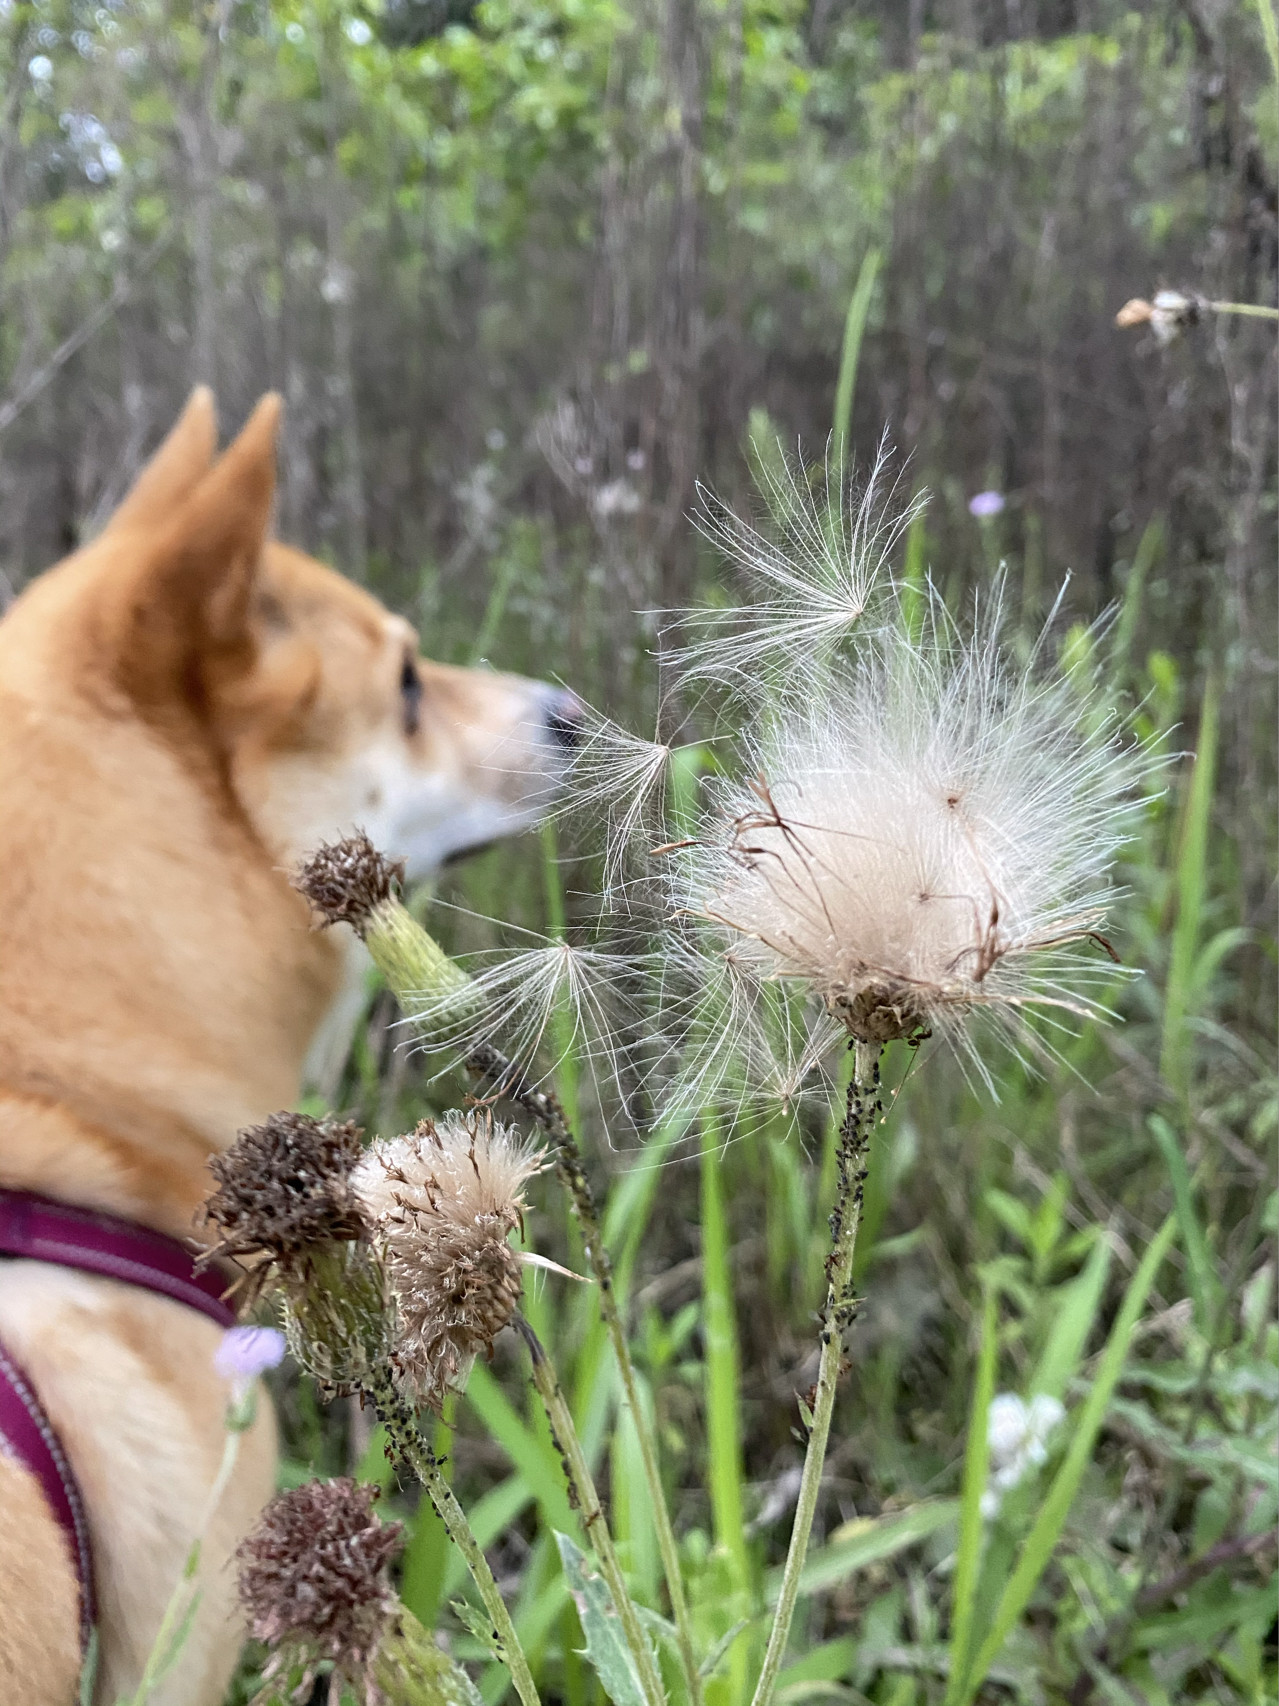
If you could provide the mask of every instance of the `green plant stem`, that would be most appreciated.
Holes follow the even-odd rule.
[[[1212,300],[1205,303],[1206,307],[1216,312],[1279,320],[1279,309],[1265,305]]]
[[[199,1593],[195,1580],[199,1567],[204,1537],[236,1466],[244,1428],[228,1428],[218,1471],[211,1486],[179,1579],[167,1604],[136,1690],[122,1706],[144,1706],[170,1666],[176,1661]]]
[[[555,1095],[530,1086],[520,1069],[489,1044],[467,1058],[468,1070],[493,1090],[514,1100],[531,1115],[555,1144],[557,1172],[571,1200],[598,1289],[601,1316],[610,1339],[635,1427],[684,1675],[692,1706],[702,1706],[703,1692],[677,1547],[663,1488],[656,1444],[641,1398],[614,1287],[611,1261],[604,1243],[590,1185],[583,1168],[581,1154]]]
[[[365,1389],[385,1427],[393,1449],[417,1474],[448,1534],[464,1558],[491,1622],[495,1639],[500,1648],[523,1706],[540,1706],[539,1697],[529,1664],[508,1610],[482,1550],[436,1456],[423,1439],[413,1417],[395,1389],[389,1374],[373,1376]]]
[[[533,1382],[543,1403],[557,1451],[561,1459],[572,1499],[581,1515],[584,1529],[597,1554],[603,1574],[619,1616],[644,1694],[651,1706],[664,1706],[665,1697],[651,1644],[645,1636],[624,1579],[604,1511],[569,1408],[552,1365],[532,1326],[521,1316],[514,1321],[529,1350]]]
[[[832,1249],[827,1261],[827,1294],[823,1317],[819,1371],[812,1404],[812,1417],[794,1521],[773,1622],[752,1706],[767,1706],[773,1693],[786,1651],[817,1504],[843,1356],[844,1334],[855,1315],[851,1279],[862,1205],[866,1154],[874,1122],[880,1112],[878,1055],[868,1071],[865,1045],[858,1044],[856,1069],[848,1087],[845,1117],[840,1129],[836,1201],[831,1215]]]

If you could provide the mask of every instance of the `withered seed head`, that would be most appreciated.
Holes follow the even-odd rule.
[[[292,879],[293,886],[306,898],[327,926],[346,921],[362,936],[374,910],[393,897],[406,876],[404,862],[391,860],[381,853],[363,831],[358,832],[333,844],[324,844],[298,868]]]
[[[490,1353],[494,1339],[514,1313],[521,1291],[521,1262],[507,1241],[523,1218],[522,1185],[540,1168],[542,1157],[511,1128],[495,1125],[483,1113],[474,1112],[421,1123],[412,1135],[373,1145],[355,1179],[396,1299],[398,1322],[396,1365],[401,1379],[413,1394],[438,1409],[448,1388],[462,1380],[476,1355]]]
[[[367,1229],[351,1179],[362,1155],[360,1128],[350,1123],[322,1123],[299,1113],[285,1111],[272,1114],[263,1125],[244,1129],[229,1150],[209,1162],[218,1187],[205,1202],[203,1219],[216,1226],[222,1235],[202,1259],[206,1263],[220,1257],[262,1257],[250,1280],[251,1296],[259,1294],[275,1267],[283,1279],[304,1277],[315,1250],[366,1238]]]
[[[403,1524],[383,1522],[372,1512],[377,1490],[348,1478],[327,1482],[314,1481],[279,1495],[267,1507],[257,1527],[238,1548],[239,1592],[254,1637],[274,1649],[273,1670],[300,1664],[305,1672],[298,1692],[310,1686],[318,1662],[332,1660],[339,1678],[362,1692],[367,1701],[377,1698],[371,1674],[381,1641],[393,1624],[398,1603],[387,1574],[388,1564],[402,1543]]]
[[[847,1028],[851,1036],[861,1042],[879,1046],[897,1040],[923,1040],[929,1033],[925,1010],[916,992],[903,983],[877,979],[867,984],[850,999],[842,995],[833,996],[829,1002],[830,1010]]]

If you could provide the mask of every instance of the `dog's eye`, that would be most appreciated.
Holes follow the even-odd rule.
[[[400,691],[402,700],[405,731],[409,737],[417,733],[420,722],[420,707],[423,694],[422,685],[415,662],[410,656],[405,656],[402,665],[400,679]]]

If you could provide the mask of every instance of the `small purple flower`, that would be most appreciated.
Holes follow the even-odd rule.
[[[286,1346],[285,1335],[276,1329],[267,1327],[237,1326],[226,1331],[214,1356],[214,1367],[218,1374],[231,1380],[238,1393],[246,1390],[250,1383],[266,1370],[277,1366],[283,1358]]]
[[[1005,507],[1005,499],[1002,493],[992,490],[977,493],[969,502],[968,506],[970,514],[979,519],[987,519],[999,515]]]

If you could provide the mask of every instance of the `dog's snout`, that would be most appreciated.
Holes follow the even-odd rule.
[[[550,699],[545,711],[545,723],[552,740],[558,746],[571,750],[579,743],[584,718],[584,708],[575,695],[566,691],[556,691]]]

